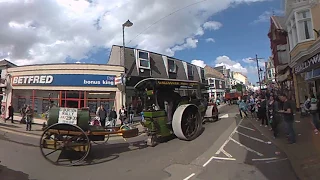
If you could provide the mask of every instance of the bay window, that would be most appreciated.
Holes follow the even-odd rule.
[[[312,40],[314,40],[313,27],[311,18],[311,14],[310,9],[306,9],[308,10],[304,10],[293,13],[292,17],[290,19],[287,24],[288,38],[289,38],[290,50],[292,50],[298,43],[307,41]]]

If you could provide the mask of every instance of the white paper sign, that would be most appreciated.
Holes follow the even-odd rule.
[[[77,114],[78,109],[76,108],[60,108],[59,112],[59,116],[58,123],[64,123],[76,125],[77,123]]]

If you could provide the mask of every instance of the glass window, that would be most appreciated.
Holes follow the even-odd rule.
[[[201,68],[201,78],[204,79],[205,79],[205,73],[203,68]]]
[[[150,64],[149,60],[140,59],[139,62],[140,60],[140,67],[149,68],[150,68]]]
[[[139,51],[139,57],[140,59],[144,59],[148,60],[149,58],[149,53],[147,52]]]
[[[297,13],[299,29],[299,36],[301,41],[311,39],[313,38],[313,29],[312,24],[310,11],[308,10],[309,11],[305,11],[299,12]]]
[[[193,76],[193,72],[194,74],[193,70],[193,66],[192,65],[188,65],[187,67],[188,71],[188,76]]]
[[[174,60],[172,59],[168,59],[168,68],[169,72],[174,73],[176,72],[176,65]]]
[[[141,68],[145,68],[149,69],[150,68],[150,64],[149,53],[147,52],[139,51],[138,56],[139,54],[138,60],[139,58],[139,67]]]

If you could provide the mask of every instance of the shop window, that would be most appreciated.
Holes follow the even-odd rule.
[[[139,68],[150,69],[150,57],[148,52],[140,51],[138,51],[138,56]]]
[[[176,65],[175,60],[171,59],[168,59],[168,69],[170,73],[176,73]]]
[[[97,99],[92,99],[88,100],[88,105],[90,114],[95,114],[98,107],[98,103]]]

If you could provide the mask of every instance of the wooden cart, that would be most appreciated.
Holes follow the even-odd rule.
[[[107,142],[111,134],[116,134],[125,138],[129,138],[133,137],[138,136],[138,129],[127,126],[104,128],[100,126],[93,126],[89,125],[90,116],[88,109],[62,108],[52,108],[49,113],[48,123],[48,127],[44,131],[41,137],[40,142],[40,149],[42,154],[46,160],[55,165],[63,166],[67,166],[80,165],[86,158],[89,154],[92,146],[92,142],[95,144],[103,144]]]

